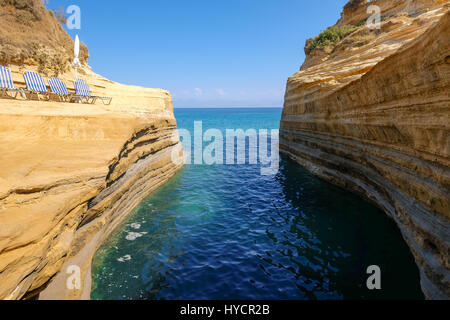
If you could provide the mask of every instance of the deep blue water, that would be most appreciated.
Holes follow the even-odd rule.
[[[278,175],[262,177],[259,165],[189,165],[172,180],[144,201],[101,249],[96,256],[93,267],[93,299],[410,299],[423,299],[419,283],[419,273],[413,258],[394,223],[380,210],[356,196],[318,179],[289,159],[281,157]],[[203,130],[210,128],[224,129],[278,129],[282,109],[177,109],[176,114],[179,128],[192,130],[194,121],[203,120]],[[368,291],[366,268],[371,265],[379,265],[382,271],[382,291]]]

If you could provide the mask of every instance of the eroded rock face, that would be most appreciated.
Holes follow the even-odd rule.
[[[146,113],[143,106],[136,111],[123,111],[124,107],[113,107],[42,102],[23,102],[0,100],[0,155],[0,299],[19,299],[36,290],[40,291],[62,268],[67,261],[76,258],[84,279],[89,286],[90,262],[96,250],[113,230],[142,200],[176,173],[182,166],[182,150],[176,130],[176,122],[172,112],[170,94],[161,90],[150,99],[158,99],[161,105],[168,105],[167,109],[149,108]],[[52,298],[80,298],[84,291],[88,298],[89,288],[64,294],[65,283],[61,287],[52,291]]]
[[[379,5],[385,11],[381,30],[375,31],[367,43],[359,46],[352,45],[361,33],[368,34],[365,24],[325,54],[317,54],[307,58],[301,70],[288,80],[280,135],[281,151],[295,159],[318,176],[370,199],[396,221],[419,266],[424,292],[429,299],[450,299],[450,63],[450,15],[447,1],[377,1],[370,2]],[[366,18],[367,1],[351,1],[338,24],[349,24]]]
[[[44,299],[88,299],[90,294],[90,265],[95,252],[111,233],[143,199],[173,176],[183,165],[183,153],[176,130],[171,97],[167,91],[118,84],[94,73],[87,63],[88,51],[85,46],[80,47],[82,66],[76,71],[70,67],[73,49],[73,41],[57,21],[54,14],[45,9],[40,0],[30,0],[25,2],[5,1],[1,5],[0,62],[10,67],[16,88],[25,88],[22,72],[35,70],[45,77],[58,75],[73,93],[73,79],[80,77],[88,82],[92,95],[112,97],[112,105],[104,106],[100,101],[92,105],[0,99],[0,299],[20,299],[39,295]],[[77,266],[81,272],[80,289],[71,290],[66,284],[69,266]]]

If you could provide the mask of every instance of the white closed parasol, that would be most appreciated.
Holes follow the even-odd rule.
[[[74,45],[74,58],[73,65],[75,68],[76,78],[78,78],[77,73],[78,66],[79,67],[81,67],[81,64],[79,59],[80,43],[78,35],[76,35]]]

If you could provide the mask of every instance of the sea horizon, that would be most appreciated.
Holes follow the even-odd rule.
[[[273,107],[269,106],[265,107],[255,106],[224,106],[222,107],[174,107],[174,109],[283,109],[283,107]]]

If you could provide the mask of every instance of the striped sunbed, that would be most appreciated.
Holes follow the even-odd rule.
[[[76,93],[75,94],[80,97],[85,99],[86,103],[93,104],[95,103],[97,99],[103,100],[102,101],[105,106],[106,105],[110,105],[112,101],[112,97],[107,97],[91,96],[89,87],[87,83],[83,80],[81,79],[77,79],[74,81],[74,85]]]
[[[23,89],[16,89],[14,86],[10,69],[8,67],[0,66],[0,96],[4,96],[16,99],[19,92],[26,100],[26,97]]]
[[[39,101],[40,99],[40,95],[41,95],[47,100],[51,99],[50,98],[50,94],[47,89],[47,87],[44,81],[44,80],[38,73],[34,72],[25,72],[23,75],[27,88],[31,93],[36,94],[36,95]]]
[[[59,96],[62,101],[68,101],[70,102],[74,100],[80,101],[80,98],[75,96],[69,92],[66,85],[62,80],[58,78],[53,77],[48,80],[48,81],[50,88],[52,92],[53,93]]]

